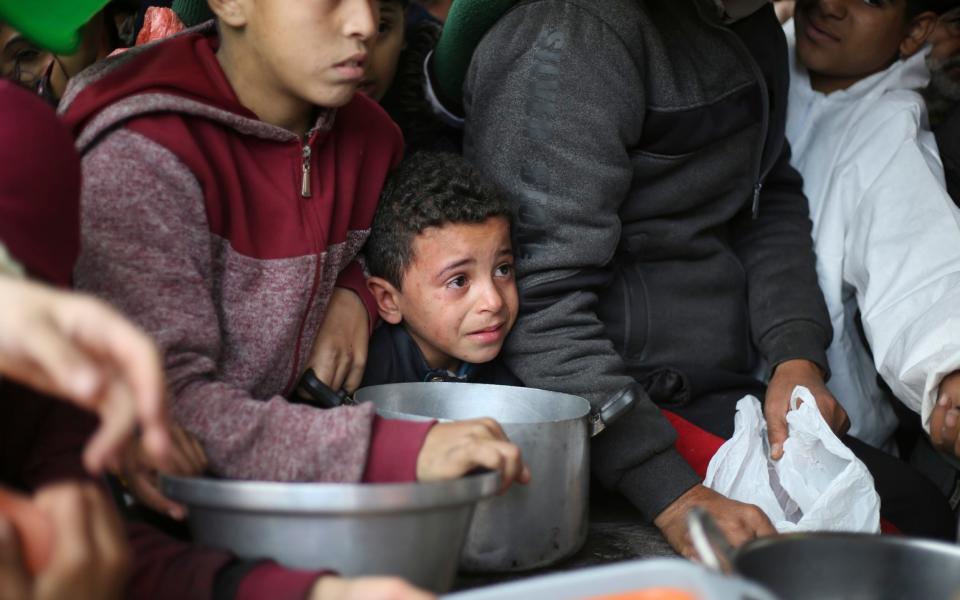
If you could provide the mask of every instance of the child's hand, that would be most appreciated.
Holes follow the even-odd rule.
[[[336,392],[343,389],[352,394],[359,386],[364,373],[369,340],[369,319],[366,307],[355,292],[342,288],[334,288],[326,313],[315,340],[308,366],[312,368],[320,380]]]
[[[523,462],[520,450],[515,444],[511,443],[498,423],[492,419],[484,418],[472,420],[438,424],[432,427],[425,440],[417,460],[417,478],[421,481],[441,480],[457,478],[479,467],[501,472],[501,493],[505,492],[514,481],[525,484],[531,480],[530,470]]]
[[[309,596],[309,600],[436,600],[434,595],[415,588],[401,579],[390,577],[364,577],[353,579],[346,579],[334,576],[326,576],[317,580]]]
[[[159,471],[174,475],[185,476],[199,476],[207,469],[208,461],[204,451],[197,438],[174,423],[171,428],[172,447],[169,460],[170,468],[161,468],[144,452],[140,443],[135,443],[128,451],[124,457],[121,473],[122,480],[129,491],[141,503],[155,511],[165,514],[176,520],[182,520],[186,515],[186,507],[168,499],[159,491]]]
[[[84,600],[120,598],[128,575],[129,553],[120,519],[101,490],[90,484],[69,483],[50,486],[39,491],[32,502],[50,522],[55,540],[49,562],[32,578],[24,567],[16,534],[7,521],[0,523],[0,597],[21,599],[50,600],[65,598]]]
[[[938,400],[931,415],[930,428],[930,434],[933,445],[940,451],[960,457],[960,414],[960,371],[955,371],[943,379],[940,385]]]

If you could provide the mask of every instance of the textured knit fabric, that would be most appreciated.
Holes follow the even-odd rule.
[[[214,14],[210,9],[206,0],[173,0],[170,6],[173,11],[176,12],[183,24],[189,28],[201,24],[214,18]]]
[[[240,104],[214,54],[219,41],[211,25],[106,60],[73,80],[60,107],[83,156],[83,251],[75,273],[79,285],[113,302],[153,335],[164,353],[174,418],[200,438],[215,471],[224,476],[248,479],[359,481],[366,466],[373,416],[372,406],[346,407],[326,411],[287,403],[284,398],[303,371],[334,285],[352,289],[364,299],[373,323],[374,307],[355,256],[366,239],[384,178],[399,159],[403,142],[396,127],[377,105],[360,95],[335,113],[323,109],[306,140],[262,121]],[[305,176],[312,193],[301,194]],[[421,440],[425,430],[407,431]]]
[[[827,352],[833,376],[828,385],[851,419],[850,434],[877,447],[893,446],[891,437],[898,422],[885,390],[878,385],[878,372],[897,398],[920,415],[927,431],[942,378],[960,367],[960,213],[948,195],[934,137],[925,127],[925,103],[917,91],[930,80],[922,51],[844,89],[826,95],[813,89],[807,72],[795,54],[793,21],[785,28],[791,43],[791,82],[786,132],[794,149],[793,164],[802,174],[813,221],[818,273],[832,321],[834,340]]]
[[[771,5],[725,26],[712,0],[532,0],[520,2],[485,35],[473,57],[465,86],[466,124],[464,154],[516,203],[515,231],[521,314],[504,350],[507,364],[527,385],[581,395],[597,407],[625,387],[658,371],[678,385],[649,394],[657,402],[679,402],[690,395],[690,379],[702,371],[718,371],[752,377],[788,359],[808,359],[826,368],[825,350],[831,338],[829,320],[817,282],[807,207],[798,174],[789,166],[789,148],[783,137],[788,79],[785,40]],[[631,412],[593,440],[592,471],[605,486],[620,491],[651,518],[696,483],[696,476],[673,449],[676,434],[651,401],[642,399]]]

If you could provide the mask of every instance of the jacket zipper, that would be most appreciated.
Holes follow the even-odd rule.
[[[303,339],[304,329],[320,284],[321,263],[318,256],[307,302],[307,310],[302,316],[296,342],[290,376],[284,390],[287,394],[294,389],[299,380],[298,367],[303,350]],[[300,195],[302,199],[311,198],[312,194],[311,174],[312,170],[312,149],[310,145],[311,135],[308,131],[301,148],[301,186]],[[307,220],[311,219],[313,215],[309,215]],[[316,231],[314,235],[320,235]],[[318,245],[314,240],[314,246]]]
[[[703,2],[697,2],[697,9],[702,19],[706,21],[709,26],[722,31],[734,38],[736,46],[742,57],[746,59],[760,88],[763,113],[761,127],[760,148],[756,155],[753,168],[754,176],[753,193],[751,209],[753,219],[757,219],[759,215],[760,196],[766,177],[775,162],[763,170],[763,158],[769,126],[769,92],[762,72],[743,41],[729,28],[717,23],[703,14]]]
[[[302,148],[302,168],[301,191],[301,198],[309,198],[312,196],[311,183],[311,172],[312,166],[311,164],[312,150],[309,143],[305,143]]]

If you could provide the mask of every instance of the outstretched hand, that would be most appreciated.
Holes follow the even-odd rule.
[[[369,317],[365,306],[359,296],[353,291],[343,288],[334,288],[322,323],[315,339],[308,367],[313,369],[318,379],[335,391],[343,389],[352,394],[360,385],[365,369],[369,340]]]
[[[940,451],[960,457],[960,371],[955,371],[944,378],[940,383],[937,403],[931,415],[930,426],[930,434],[933,445]]]
[[[84,450],[84,463],[91,472],[98,473],[109,463],[116,466],[123,449],[138,425],[142,431],[145,451],[159,463],[164,463],[170,447],[169,424],[164,399],[165,387],[159,354],[151,340],[123,317],[100,300],[81,294],[64,292],[39,284],[0,275],[0,374],[43,392],[63,398],[100,416],[100,426]]]

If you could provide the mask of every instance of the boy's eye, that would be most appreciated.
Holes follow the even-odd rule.
[[[495,275],[501,277],[509,277],[513,272],[513,265],[508,263],[503,264],[498,266],[495,271]]]
[[[886,6],[890,0],[863,0],[869,6],[880,8]]]
[[[451,279],[447,283],[447,287],[457,289],[464,287],[466,285],[467,281],[465,276],[461,275]]]

